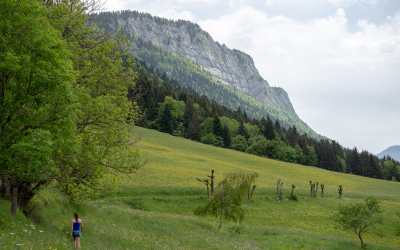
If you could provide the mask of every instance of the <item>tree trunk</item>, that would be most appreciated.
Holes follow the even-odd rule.
[[[219,232],[222,226],[223,215],[225,207],[223,206],[222,205],[221,210],[220,224],[218,230]],[[224,200],[224,196],[222,196],[222,203]]]
[[[207,185],[207,189],[208,199],[210,201],[209,186],[207,183]]]
[[[321,192],[321,197],[323,200],[323,190],[325,189],[321,188],[322,192],[321,190],[322,194]]]
[[[15,215],[17,210],[18,194],[18,187],[13,187],[12,189],[11,206],[11,214],[14,215]]]
[[[11,200],[11,188],[10,181],[7,175],[2,175],[1,183],[2,181],[1,193],[4,199],[9,200]]]
[[[291,200],[293,200],[293,196],[294,190],[292,187]]]
[[[137,205],[137,210],[138,210],[140,198],[140,189],[139,192]]]
[[[342,194],[340,192],[339,194],[339,198],[341,198]]]
[[[47,183],[47,181],[42,181],[38,183],[33,187],[32,188],[30,183],[24,183],[20,185],[18,195],[18,203],[17,203],[23,213],[24,211],[25,215],[27,211],[27,206],[34,196],[36,192],[34,192],[40,189],[42,185],[46,185]]]
[[[279,197],[280,193],[279,187],[280,185],[280,180],[277,180],[277,194]]]
[[[211,170],[212,173],[211,176],[207,176],[211,179],[210,187],[211,185],[211,197],[213,197],[214,193],[214,181],[213,181],[215,177],[213,174],[214,174],[214,170]]]
[[[315,196],[315,183],[313,183],[312,186],[312,198],[316,197]]]
[[[363,242],[361,235],[358,235],[361,242],[361,249],[364,249]]]
[[[256,187],[256,185],[254,185],[251,193],[249,197],[249,201],[253,200],[252,199],[253,194]]]
[[[281,183],[280,192],[280,196],[282,196],[282,190],[283,182]]]
[[[318,188],[318,183],[316,183],[316,186],[315,197],[317,196]]]
[[[310,182],[310,190],[311,188],[310,194],[311,199],[313,196],[313,189],[311,181]]]

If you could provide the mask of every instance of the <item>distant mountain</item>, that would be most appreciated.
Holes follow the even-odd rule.
[[[108,33],[115,33],[119,28],[131,43],[131,54],[149,63],[155,68],[161,69],[161,73],[166,72],[169,77],[177,79],[183,87],[190,87],[201,95],[205,95],[210,99],[233,110],[240,109],[246,111],[249,117],[260,119],[269,115],[273,120],[277,119],[287,127],[295,125],[299,132],[307,134],[313,138],[323,138],[315,132],[304,122],[297,115],[286,91],[278,87],[271,87],[267,81],[262,78],[255,66],[252,57],[238,50],[230,49],[214,40],[208,33],[200,28],[197,24],[182,20],[175,21],[153,16],[149,14],[126,10],[115,12],[102,12],[92,16],[95,22],[101,22],[100,28],[104,29]]]
[[[396,146],[392,146],[386,149],[377,155],[380,158],[384,158],[382,157],[388,155],[392,158],[397,161],[400,161],[400,145],[394,145]]]

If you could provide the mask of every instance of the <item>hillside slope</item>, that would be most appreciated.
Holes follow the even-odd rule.
[[[373,196],[382,202],[384,223],[364,236],[364,240],[368,245],[368,249],[398,249],[400,238],[394,235],[396,227],[400,222],[395,215],[400,206],[400,183],[373,179],[327,171],[321,169],[267,159],[231,150],[209,146],[148,129],[136,128],[136,136],[141,135],[141,140],[138,145],[149,160],[148,164],[135,175],[123,178],[117,192],[110,196],[103,196],[96,200],[79,206],[70,204],[64,195],[50,189],[43,191],[34,199],[37,209],[34,215],[35,223],[27,220],[20,214],[13,218],[8,214],[9,203],[0,200],[0,235],[0,249],[70,249],[72,242],[69,236],[70,219],[76,210],[85,223],[82,239],[82,249],[292,249],[360,249],[359,241],[354,233],[335,230],[330,216],[337,211],[339,203],[345,204],[362,202],[366,197]],[[242,225],[224,221],[221,233],[217,233],[218,219],[213,217],[199,218],[193,216],[193,212],[196,207],[203,204],[206,197],[206,188],[203,183],[198,182],[195,178],[205,178],[211,169],[215,170],[216,182],[221,181],[223,173],[234,171],[256,172],[260,175],[252,202],[245,202],[246,216]],[[280,203],[276,199],[276,181],[279,177],[284,182],[283,196],[289,195],[292,183],[296,185],[295,193],[298,197],[298,203],[283,199]],[[309,180],[325,184],[324,198],[309,198]],[[337,188],[339,184],[343,185],[343,198],[339,200],[337,196]]]
[[[382,152],[376,155],[380,158],[384,158],[383,157],[388,155],[392,158],[397,161],[400,161],[400,145],[394,145],[382,151]]]

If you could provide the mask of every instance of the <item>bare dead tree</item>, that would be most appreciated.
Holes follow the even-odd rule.
[[[314,196],[315,198],[317,196],[318,188],[318,182],[316,182],[316,184],[315,188],[316,188]]]
[[[214,194],[214,178],[215,178],[214,174],[214,170],[211,170],[211,175],[207,175],[208,178],[210,178],[210,180],[208,179],[200,180],[202,179],[196,178],[197,181],[205,183],[206,187],[207,185],[207,189],[208,201],[209,199],[210,201]],[[211,187],[211,197],[209,190]]]
[[[323,200],[323,198],[324,184],[321,184],[321,197]]]
[[[214,178],[215,178],[214,174],[214,170],[211,170],[211,177],[209,174],[208,177],[209,177],[211,181],[210,180],[211,193],[211,197],[214,197]]]
[[[204,182],[207,187],[207,190],[208,200],[210,200],[209,187],[209,180],[207,179],[202,180],[198,178],[195,179],[200,182]]]
[[[315,195],[315,183],[313,183],[312,186],[312,196],[314,199]]]
[[[293,200],[294,194],[295,185],[293,183],[292,185],[292,189],[291,196],[291,200]]]
[[[281,195],[280,194],[280,184],[281,180],[277,180],[277,196]]]

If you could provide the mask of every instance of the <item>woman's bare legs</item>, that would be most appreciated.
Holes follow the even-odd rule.
[[[80,238],[77,238],[77,249],[80,249]]]

